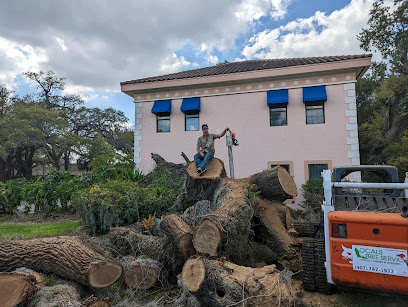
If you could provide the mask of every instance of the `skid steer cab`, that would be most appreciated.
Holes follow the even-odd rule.
[[[306,291],[317,291],[328,294],[332,292],[336,286],[345,286],[391,293],[408,294],[408,227],[407,208],[408,186],[408,173],[404,183],[399,183],[397,168],[390,166],[359,166],[335,168],[332,172],[326,169],[322,172],[324,192],[324,201],[322,206],[323,220],[319,229],[323,232],[320,236],[315,234],[314,238],[305,238],[303,242],[303,286]],[[343,182],[350,174],[357,173],[360,177],[362,172],[378,177],[382,183]]]

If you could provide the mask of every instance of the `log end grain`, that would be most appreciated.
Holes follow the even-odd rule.
[[[126,285],[130,288],[138,290],[146,290],[152,288],[160,278],[163,266],[160,262],[147,258],[140,258],[132,261],[133,257],[124,257],[122,260],[124,271],[125,271],[124,278]]]
[[[212,221],[208,219],[204,219],[197,228],[194,235],[193,242],[195,250],[199,253],[208,255],[213,256],[217,256],[217,250],[221,242],[221,231],[217,225]]]
[[[278,166],[277,172],[279,180],[284,191],[289,195],[293,196],[293,197],[297,196],[297,187],[292,176],[287,172],[285,168],[281,167]]]
[[[30,279],[26,276],[15,274],[10,274],[8,275],[2,275],[0,279],[0,306],[14,306],[22,302],[29,296],[29,292],[32,292],[32,288]]]
[[[182,236],[181,236],[179,240],[179,244],[180,250],[181,250],[185,260],[192,256],[196,254],[196,251],[193,244],[193,236],[191,233],[187,233]]]
[[[92,267],[89,271],[89,276],[88,274],[89,282],[89,286],[96,288],[103,288],[108,286],[112,284],[119,279],[122,274],[122,266],[111,262],[107,262],[101,263]]]
[[[206,274],[205,264],[203,260],[199,258],[189,258],[185,263],[181,274],[181,278],[184,284],[189,291],[193,293],[197,293],[201,288],[202,285],[205,280]]]
[[[203,176],[201,176],[197,173],[197,169],[195,164],[194,162],[189,165],[187,169],[187,172],[189,176],[195,179],[208,179],[213,180],[218,178],[222,178],[226,176],[226,174],[223,162],[216,158],[212,158],[209,162],[206,167],[207,171]]]

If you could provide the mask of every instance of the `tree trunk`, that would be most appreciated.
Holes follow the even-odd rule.
[[[4,273],[0,273],[0,306],[15,306],[19,304],[24,302],[29,299],[40,289],[45,286],[45,278],[41,275],[33,271],[26,269],[22,268],[12,272]]]
[[[153,287],[159,280],[163,281],[162,274],[163,276],[163,266],[160,262],[147,258],[139,258],[137,259],[131,256],[126,256],[120,260],[124,270],[124,280],[127,286],[132,289],[144,291]]]
[[[288,208],[277,202],[270,202],[263,200],[261,200],[256,209],[254,219],[257,225],[253,228],[255,233],[256,240],[268,246],[275,252],[282,263],[290,269],[294,271],[300,269],[300,248],[299,243],[288,231],[285,225],[287,220],[287,210]]]
[[[174,206],[169,209],[169,212],[175,213],[183,210],[186,205],[191,205],[201,200],[213,200],[215,191],[219,188],[222,178],[226,177],[226,174],[223,162],[216,158],[212,158],[207,165],[207,172],[203,176],[199,176],[194,162],[189,164],[185,178],[182,192],[177,199]]]
[[[174,244],[180,251],[185,259],[187,259],[191,256],[196,254],[193,244],[192,240],[193,238],[193,234],[192,230],[189,225],[184,222],[181,217],[174,214],[172,214],[165,217],[161,220],[160,226],[172,240]]]
[[[280,166],[262,172],[251,177],[250,182],[252,184],[256,184],[261,192],[263,197],[269,200],[273,200],[282,202],[287,199],[291,199],[297,196],[297,188],[295,183],[293,179],[286,169]]]
[[[217,191],[218,198],[215,202],[219,204],[216,210],[208,214],[201,222],[194,233],[193,243],[197,252],[206,255],[215,256],[219,255],[239,258],[241,253],[244,253],[248,243],[248,239],[251,231],[251,219],[253,215],[253,209],[248,200],[247,195],[247,181],[243,180],[223,179],[221,188]]]
[[[281,274],[277,269],[275,265],[266,266],[262,268],[252,268],[240,266],[227,262],[206,259],[199,257],[192,257],[185,262],[181,276],[182,281],[185,287],[205,306],[217,307],[226,306],[277,306],[281,304],[287,306],[301,303],[292,292],[292,287],[282,281]]]
[[[115,263],[109,261],[100,255],[95,253],[87,247],[76,237],[57,237],[55,238],[44,238],[29,240],[4,240],[0,241],[0,271],[11,270],[20,267],[25,267],[47,273],[54,273],[64,278],[95,288],[102,288],[110,285],[116,281],[121,275],[122,271],[122,267]]]

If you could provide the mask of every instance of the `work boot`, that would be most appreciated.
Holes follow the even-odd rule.
[[[200,176],[203,176],[204,174],[207,170],[205,169],[200,172]]]

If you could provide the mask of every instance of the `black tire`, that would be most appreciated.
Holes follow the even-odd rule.
[[[316,291],[316,281],[315,258],[315,254],[316,240],[309,238],[304,238],[302,245],[302,264],[303,270],[302,275],[303,287],[305,291],[313,292]]]
[[[316,290],[321,293],[325,294],[329,294],[333,293],[334,288],[333,285],[329,284],[327,281],[326,269],[324,264],[326,260],[325,247],[325,240],[323,239],[318,239],[317,241],[316,239],[315,255],[316,277]]]

